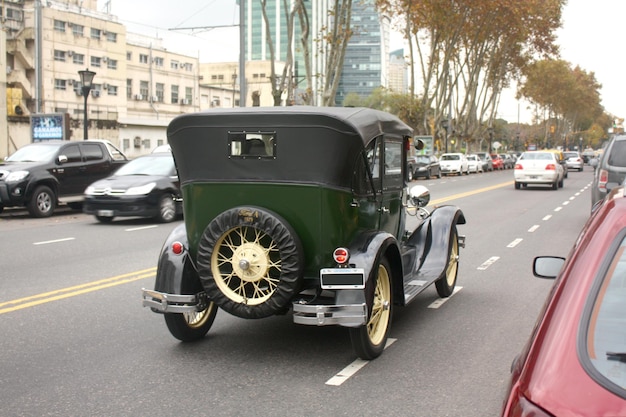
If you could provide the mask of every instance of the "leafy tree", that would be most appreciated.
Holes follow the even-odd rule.
[[[522,69],[538,56],[557,54],[554,32],[559,26],[564,0],[433,0],[377,0],[380,9],[389,15],[401,16],[404,20],[398,24],[409,41],[409,58],[411,66],[411,81],[415,85],[415,71],[419,72],[422,88],[419,95],[420,107],[432,110],[424,115],[423,123],[425,130],[430,125],[438,126],[442,119],[452,116],[455,130],[470,141],[483,136],[488,126],[492,125],[503,89],[509,86],[510,82],[519,78]]]

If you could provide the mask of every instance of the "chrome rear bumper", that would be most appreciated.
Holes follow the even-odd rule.
[[[208,301],[205,293],[202,293],[190,295],[170,294],[157,291],[154,290],[142,289],[142,296],[143,300],[142,305],[145,307],[150,307],[153,311],[161,313],[188,313],[201,311],[207,308],[208,304]]]
[[[338,325],[346,327],[357,327],[366,324],[367,312],[367,307],[365,303],[361,304],[337,305],[319,305],[305,304],[293,302],[294,323],[299,324],[320,326],[333,325]]]

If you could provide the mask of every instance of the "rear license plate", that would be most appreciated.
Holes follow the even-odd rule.
[[[98,216],[107,217],[113,217],[114,215],[114,211],[112,210],[98,210],[97,213]]]
[[[364,269],[360,268],[325,268],[320,270],[320,280],[322,289],[336,290],[337,289],[363,289],[365,286],[365,280]]]

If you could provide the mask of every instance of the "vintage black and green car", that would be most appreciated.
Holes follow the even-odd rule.
[[[407,190],[407,152],[412,144],[412,129],[391,114],[366,108],[291,107],[223,109],[179,116],[169,124],[167,132],[181,183],[185,221],[170,234],[160,254],[154,290],[143,289],[143,305],[163,314],[171,335],[184,342],[203,338],[212,326],[218,308],[241,318],[256,319],[291,312],[296,324],[317,326],[336,325],[348,327],[355,353],[364,360],[380,356],[387,340],[394,306],[405,306],[433,282],[440,296],[450,297],[457,281],[459,247],[464,246],[464,236],[459,236],[456,225],[466,223],[461,209],[445,205],[428,212],[429,191],[419,184]],[[407,220],[413,220],[413,230],[406,230]]]

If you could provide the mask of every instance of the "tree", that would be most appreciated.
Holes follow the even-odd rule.
[[[454,121],[454,128],[469,140],[482,136],[495,118],[502,90],[519,77],[522,69],[538,56],[550,56],[558,52],[554,42],[554,31],[560,26],[560,18],[564,0],[436,0],[378,0],[377,3],[383,12],[404,18],[397,26],[404,28],[404,35],[409,41],[410,63],[414,63],[412,71],[418,68],[422,88],[418,98],[421,108],[431,110],[424,114],[423,124],[426,129],[450,115]],[[415,74],[411,74],[411,79],[415,80]]]
[[[343,67],[345,52],[350,38],[352,34],[351,25],[351,18],[352,0],[334,0],[334,5],[329,11],[330,21],[330,25],[322,29],[321,34],[320,52],[324,55],[325,59],[321,98],[322,97],[322,106],[334,106],[337,91]]]

